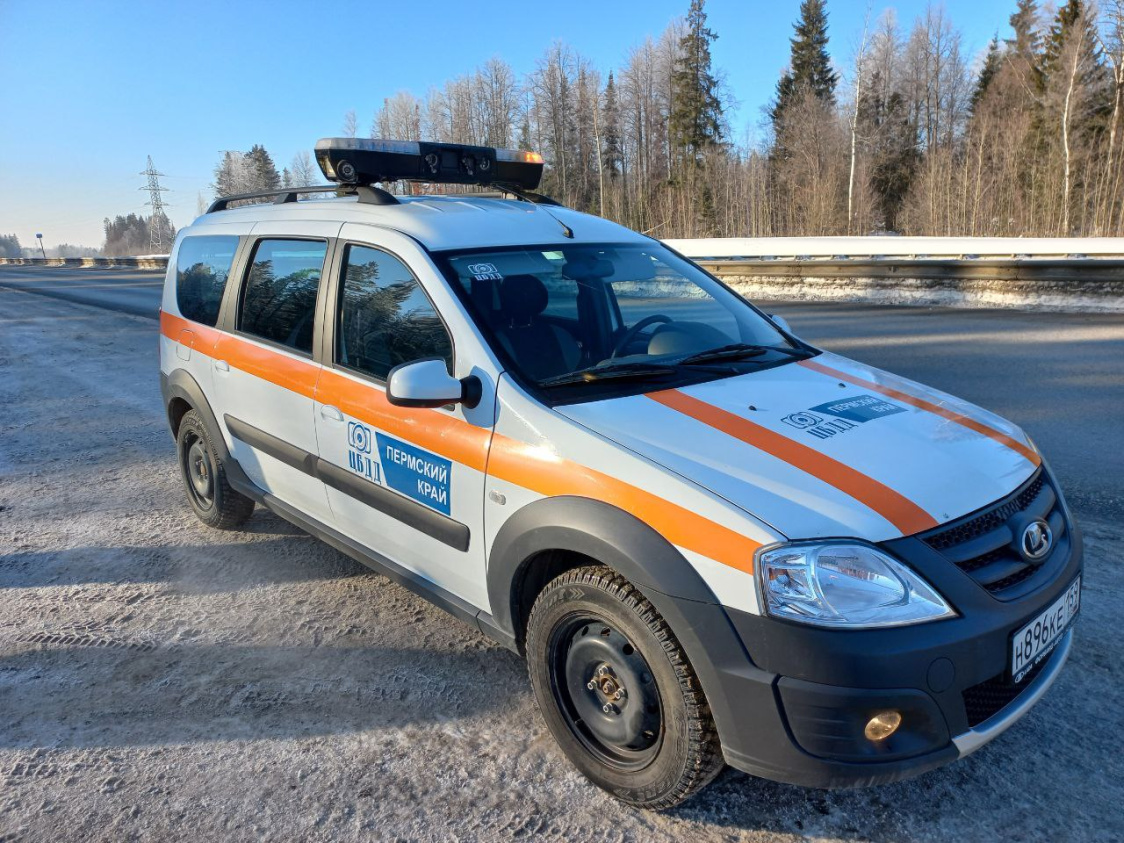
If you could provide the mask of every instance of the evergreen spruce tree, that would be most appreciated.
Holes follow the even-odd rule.
[[[610,70],[603,96],[601,123],[602,127],[602,166],[611,179],[620,177],[623,155],[619,100],[612,70]]]
[[[1018,0],[1017,11],[1010,16],[1009,22],[1016,36],[1012,39],[1007,39],[1005,43],[1013,52],[1025,56],[1037,56],[1041,48],[1041,41],[1038,26],[1038,5],[1036,0]]]
[[[1007,60],[1013,64],[1020,76],[1029,77],[1030,82],[1036,92],[1041,93],[1044,86],[1044,79],[1042,71],[1041,38],[1039,28],[1039,14],[1037,0],[1018,0],[1017,9],[1008,19],[1016,37],[1005,41],[1007,48]]]
[[[216,197],[223,197],[237,194],[242,186],[238,177],[242,156],[238,153],[231,151],[225,151],[222,159],[215,169],[214,174],[215,179],[212,185]]]
[[[988,51],[976,82],[969,104],[969,112],[974,115],[992,83],[1002,66],[1002,53],[998,36],[995,35],[989,45]]]
[[[909,104],[899,91],[887,91],[887,86],[883,83],[881,70],[874,69],[867,89],[871,92],[861,99],[858,114],[859,135],[866,138],[869,158],[869,184],[874,194],[880,224],[884,230],[898,231],[900,212],[910,188],[921,156],[918,146],[917,132],[911,120]]]
[[[12,234],[8,235],[0,235],[0,257],[11,258],[17,258],[22,257],[22,249],[17,235]]]
[[[520,129],[519,140],[518,145],[521,150],[532,150],[536,147],[532,140],[530,122],[528,117],[524,116]]]
[[[1088,54],[1082,58],[1087,60],[1087,75],[1095,76],[1101,64],[1100,56],[1096,52],[1097,41],[1094,21],[1089,13],[1088,5],[1080,0],[1068,0],[1058,11],[1047,38],[1042,60],[1043,73],[1047,76],[1063,72],[1063,57],[1071,38],[1084,36],[1083,48]]]
[[[717,94],[718,83],[712,73],[710,45],[718,36],[707,27],[703,0],[692,0],[687,17],[687,31],[679,43],[680,55],[672,74],[672,103],[669,125],[669,132],[673,150],[680,160],[689,164],[700,164],[704,152],[722,141],[722,107]]]
[[[1076,49],[1080,50],[1077,86],[1082,91],[1084,102],[1075,124],[1075,131],[1088,131],[1102,127],[1110,114],[1112,97],[1109,73],[1099,48],[1094,14],[1089,4],[1080,0],[1068,0],[1058,11],[1045,43],[1041,65],[1044,85],[1056,90],[1064,90],[1068,84],[1073,54],[1069,50],[1075,39],[1080,39]]]
[[[791,59],[789,68],[778,83],[777,96],[770,113],[775,128],[779,125],[786,110],[806,92],[810,92],[827,105],[834,104],[834,94],[839,75],[833,71],[827,49],[827,14],[825,0],[803,0],[800,9],[800,17],[794,25],[795,35],[791,40]]]
[[[246,155],[247,159],[251,166],[251,171],[255,190],[272,190],[280,187],[281,179],[273,160],[265,148],[259,144],[255,144]]]

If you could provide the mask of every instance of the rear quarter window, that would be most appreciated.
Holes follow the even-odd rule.
[[[176,261],[176,300],[181,315],[186,319],[212,327],[216,325],[223,295],[238,244],[238,237],[229,235],[211,235],[207,236],[187,236],[181,241]]]

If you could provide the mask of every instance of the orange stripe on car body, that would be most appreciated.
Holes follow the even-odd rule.
[[[986,424],[913,394],[852,375],[813,360],[800,360],[799,365],[840,380],[875,391],[887,396],[940,416],[1002,444],[1018,453],[1036,466],[1041,463],[1041,458],[1032,448],[1012,437]]]
[[[213,354],[215,358],[224,360],[232,367],[290,391],[312,399],[321,367],[311,360],[292,356],[228,334],[221,334],[214,347]]]
[[[389,404],[383,388],[348,377],[336,370],[325,368],[315,395],[317,401],[335,406],[344,413],[367,423],[391,435],[398,436],[456,462],[481,472],[485,472],[490,431],[435,410],[398,407]]]
[[[214,347],[213,356],[226,360],[230,365],[276,385],[337,408],[348,415],[461,464],[547,497],[565,495],[585,497],[617,506],[649,524],[671,543],[747,573],[752,573],[754,553],[762,544],[736,531],[649,492],[537,446],[497,434],[436,410],[393,407],[381,388],[327,368],[169,314],[161,314],[161,326],[163,334],[176,341],[181,330],[191,330]]]
[[[193,322],[161,310],[160,315],[161,333],[170,339],[179,342],[182,331],[189,331],[202,341],[195,346],[200,349],[213,347],[223,333],[216,329],[199,323]]]
[[[198,339],[195,345],[196,349],[216,359],[223,360],[233,367],[273,384],[312,399],[320,366],[309,359],[295,357],[204,325],[161,312],[161,332],[170,339],[178,342],[183,331],[193,332]]]
[[[909,535],[937,526],[938,522],[926,511],[909,499],[878,481],[823,453],[754,422],[693,397],[679,390],[666,390],[648,394],[648,398],[735,438],[783,461],[838,489],[878,513],[904,534]]]
[[[591,468],[555,455],[549,449],[496,435],[492,442],[488,470],[489,474],[548,497],[570,495],[590,498],[610,504],[634,515],[657,530],[669,542],[744,572],[752,574],[754,554],[761,544],[736,531],[649,492]]]

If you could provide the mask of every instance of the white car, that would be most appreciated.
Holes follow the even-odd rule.
[[[1081,589],[1081,539],[1054,480],[1032,442],[1011,422],[934,390],[815,348],[660,242],[534,194],[544,165],[535,153],[426,143],[332,139],[317,144],[317,159],[333,187],[276,191],[273,204],[216,205],[177,236],[161,304],[161,382],[189,502],[206,525],[235,529],[261,504],[523,654],[543,717],[566,755],[591,780],[625,802],[659,809],[679,803],[708,782],[725,763],[768,779],[819,787],[869,785],[908,777],[966,755],[1021,717],[1055,679],[1068,655]],[[373,184],[398,180],[497,186],[503,194],[392,196]]]

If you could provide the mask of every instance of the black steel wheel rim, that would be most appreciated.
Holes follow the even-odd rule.
[[[202,509],[210,509],[214,503],[214,487],[215,465],[210,449],[204,440],[195,433],[189,433],[185,436],[182,452],[182,469],[188,493]]]
[[[646,661],[632,642],[612,623],[589,613],[567,617],[556,625],[551,634],[548,653],[551,690],[563,719],[576,739],[592,754],[608,766],[621,771],[636,771],[649,765],[657,755],[663,739],[663,707],[655,677]]]

